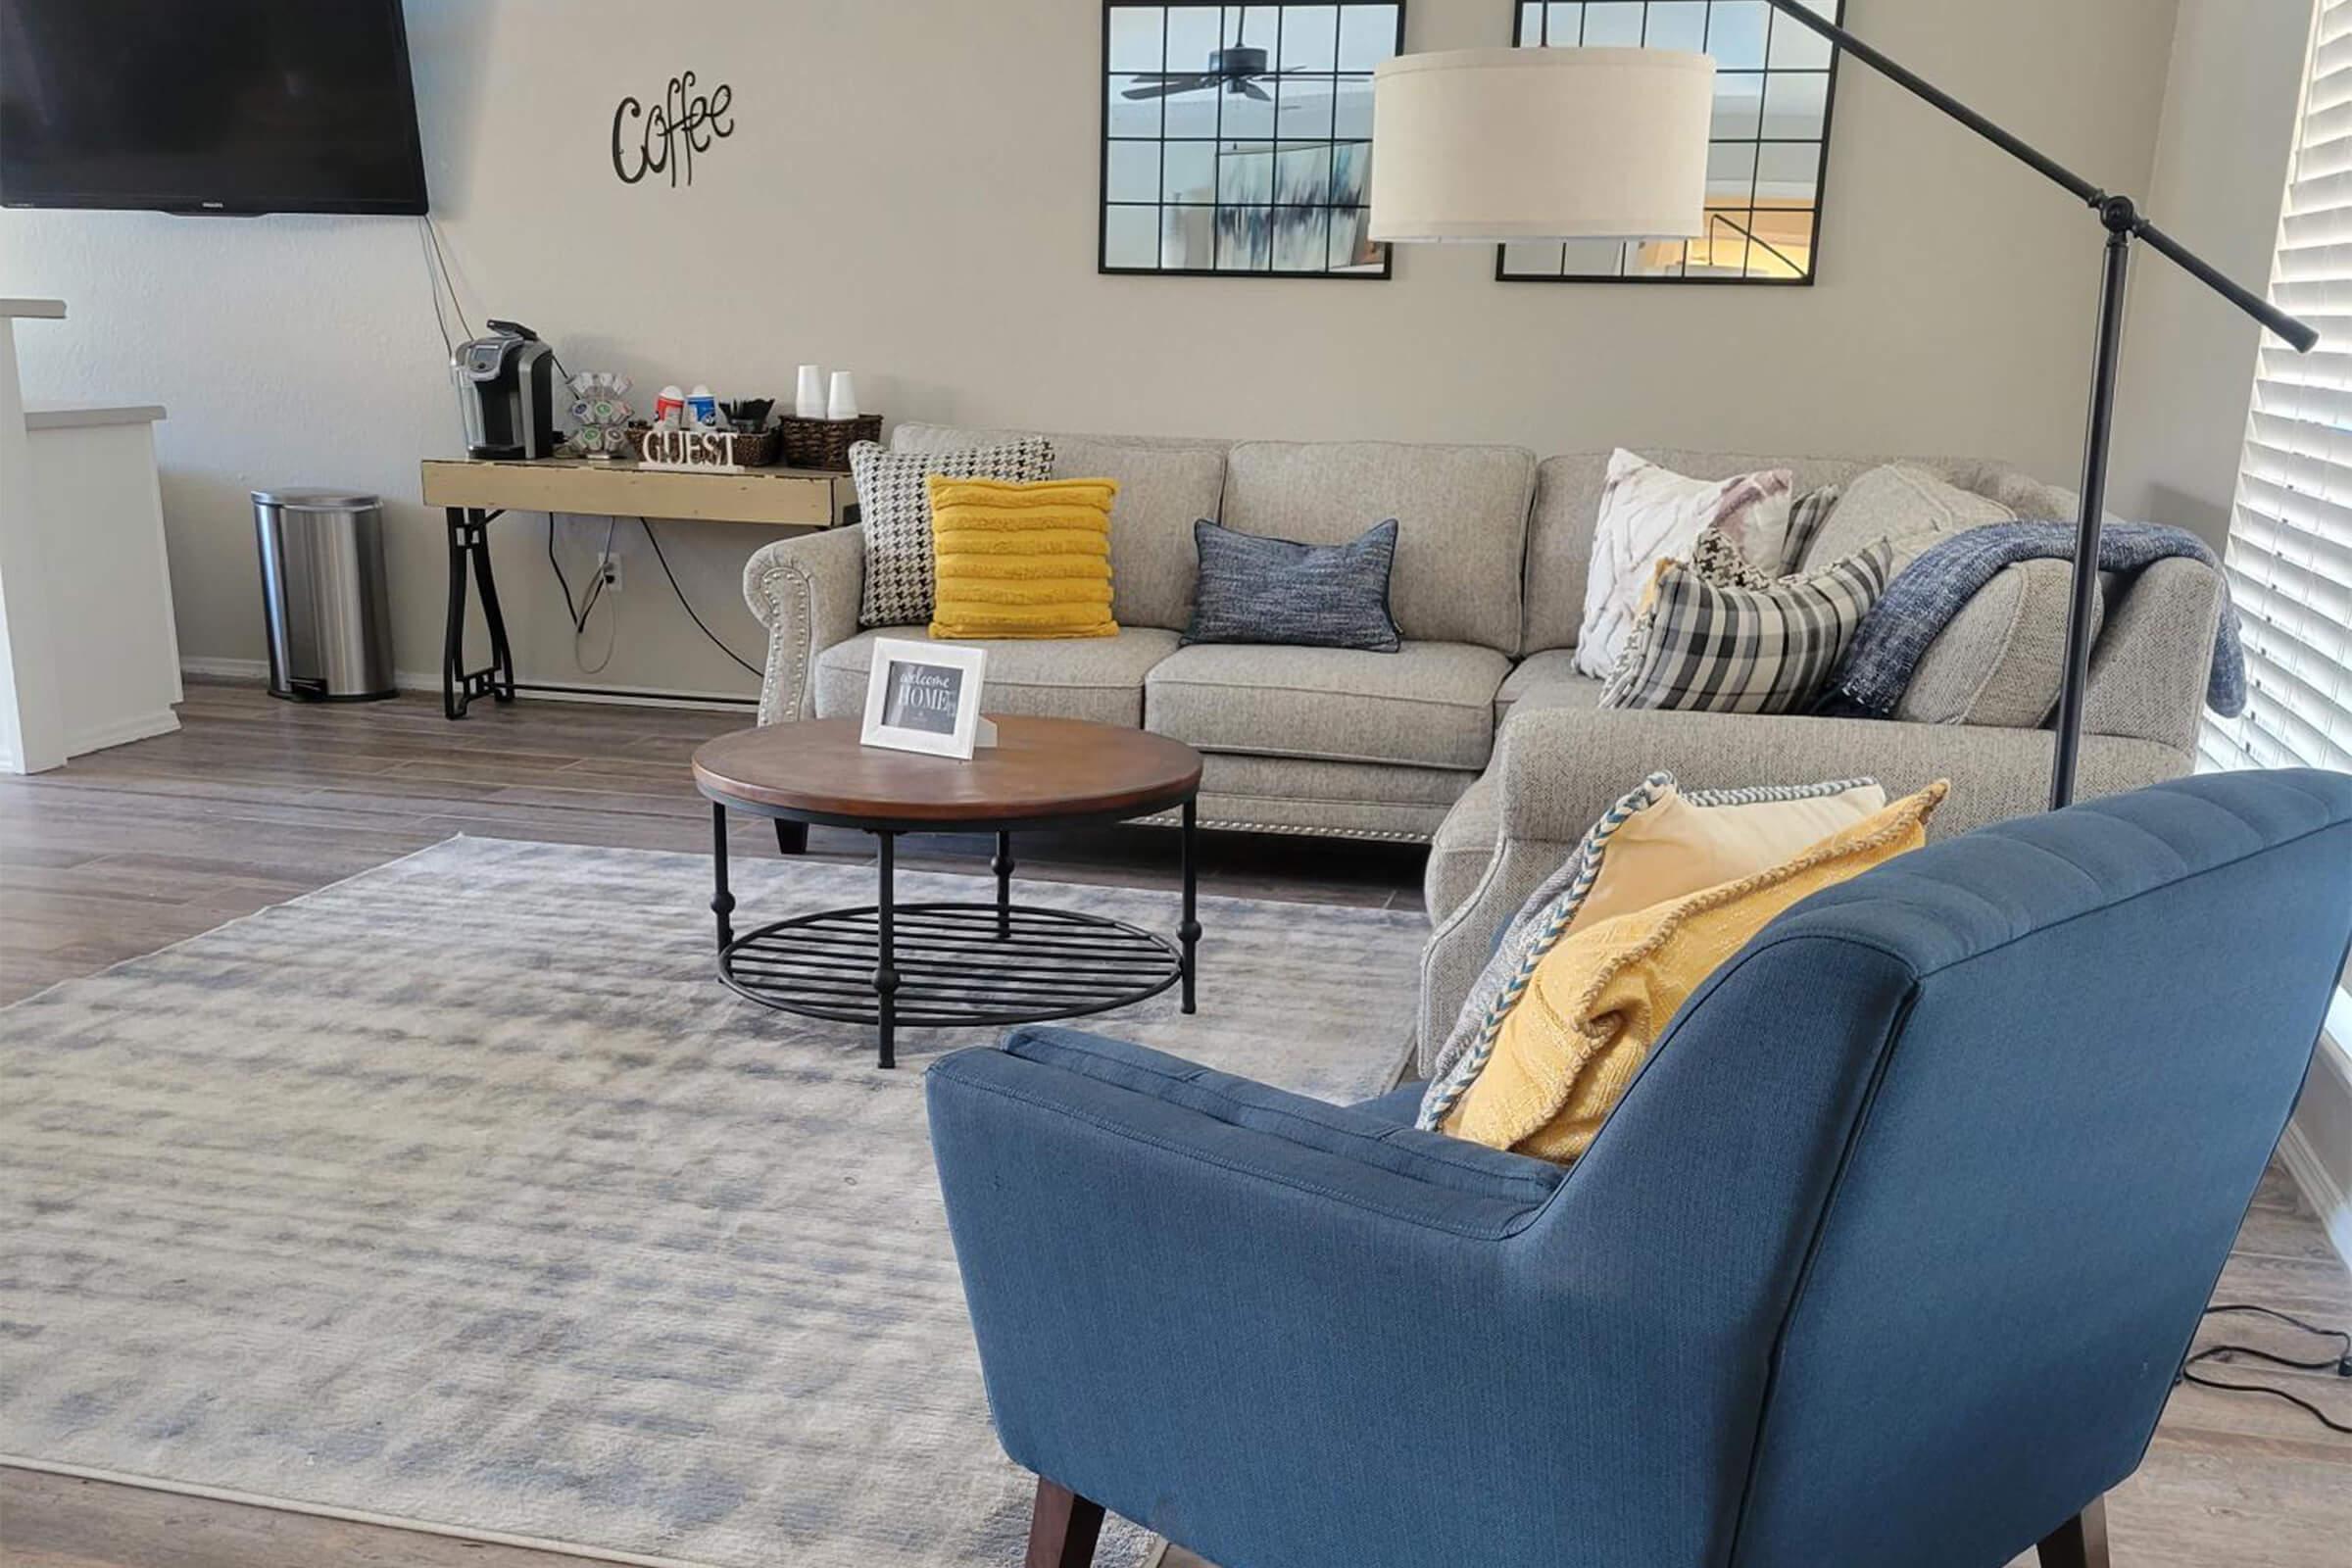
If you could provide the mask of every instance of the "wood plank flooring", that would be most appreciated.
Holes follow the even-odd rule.
[[[709,812],[685,775],[692,747],[748,719],[743,714],[525,701],[450,724],[423,699],[314,708],[273,702],[253,685],[191,683],[180,733],[88,756],[50,775],[0,781],[0,1003],[156,949],[458,833],[700,852],[708,848]],[[2352,1534],[2352,1445],[2279,1400],[2183,1388],[2177,1392],[2143,1467],[2111,1501],[2118,1568],[2341,1568]],[[585,1559],[0,1467],[0,1562],[19,1568],[578,1568]],[[1212,834],[1203,838],[1203,891],[1368,906],[1419,907],[1419,853],[1398,847]],[[2248,1219],[2217,1298],[2256,1300],[2334,1324],[2352,1323],[2352,1285],[2292,1187],[2274,1171]],[[1017,840],[1023,876],[1172,886],[1175,843],[1165,831],[1131,827]],[[2342,1419],[2352,1418],[2352,1381],[2237,1366],[2225,1375],[2292,1386]],[[991,848],[984,840],[940,838],[910,843],[902,861],[978,869]],[[818,829],[810,850],[826,858],[867,858],[861,835]],[[2214,1333],[2282,1349],[2294,1343],[2274,1330],[2227,1320]],[[773,853],[765,823],[735,824],[737,853]]]
[[[750,722],[750,714],[524,700],[505,709],[481,702],[463,722],[446,722],[435,702],[412,695],[381,704],[306,706],[275,702],[253,684],[191,683],[179,733],[89,755],[55,772],[0,782],[0,1003],[150,951],[459,833],[708,853],[710,805],[691,786],[687,760],[700,742]],[[1419,907],[1420,851],[1396,845],[1218,834],[1202,836],[1202,892],[1372,906]],[[1123,827],[1020,837],[1014,844],[1020,877],[1169,887],[1177,883],[1176,837],[1163,828]],[[906,843],[899,863],[977,870],[993,849],[986,837],[924,836]],[[870,839],[851,830],[815,829],[810,852],[824,858],[870,860]],[[737,817],[730,838],[737,854],[774,854],[767,824]]]

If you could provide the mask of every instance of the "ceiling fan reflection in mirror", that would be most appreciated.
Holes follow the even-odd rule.
[[[1205,70],[1198,73],[1152,73],[1137,76],[1138,84],[1123,91],[1126,99],[1150,99],[1219,88],[1231,95],[1271,102],[1272,96],[1257,83],[1286,76],[1318,75],[1328,78],[1329,73],[1269,71],[1269,51],[1246,44],[1250,6],[1239,6],[1234,43],[1210,52]]]

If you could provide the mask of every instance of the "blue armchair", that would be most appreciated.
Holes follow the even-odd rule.
[[[1040,1478],[1032,1568],[1082,1568],[1106,1505],[1229,1568],[1996,1568],[2035,1542],[2048,1565],[2104,1562],[2100,1496],[2135,1469],[2265,1163],[2289,1114],[2352,935],[2352,776],[2284,770],[2187,779],[1966,834],[1808,900],[1761,933],[1686,1006],[1588,1155],[1569,1171],[1411,1129],[1412,1089],[1353,1108],[1320,1104],[1132,1046],[1044,1027],[940,1060],[926,1084],[935,1152],[1001,1443]]]

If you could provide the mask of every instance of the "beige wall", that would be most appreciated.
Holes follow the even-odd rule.
[[[1818,287],[1807,289],[1498,285],[1485,247],[1408,250],[1389,282],[1105,278],[1095,273],[1099,16],[1095,0],[716,0],[673,14],[613,0],[410,0],[432,190],[469,312],[520,318],[554,338],[571,368],[620,367],[639,379],[786,393],[799,361],[856,368],[869,404],[897,416],[1147,431],[1504,440],[1546,450],[1652,443],[1818,452],[1941,451],[1997,455],[2070,480],[2079,437],[2098,231],[2068,199],[1863,71],[1840,79]],[[416,459],[459,450],[416,226],[402,220],[176,220],[148,214],[0,213],[0,292],[66,297],[74,319],[21,334],[32,394],[157,400],[182,641],[189,656],[255,659],[260,650],[246,489],[310,481],[377,488],[394,504],[400,666],[429,672],[437,662],[443,564],[438,523],[416,505]],[[1855,27],[2090,176],[2129,190],[2148,187],[2174,28],[2174,0],[1848,0]],[[701,161],[692,189],[617,183],[606,155],[612,106],[687,67],[734,88],[739,130]],[[625,524],[626,579],[606,684],[743,692],[754,683],[700,641]],[[496,548],[526,677],[579,680],[535,519],[506,518]],[[742,651],[758,648],[734,579],[759,531],[674,525],[686,589]],[[1506,42],[1508,0],[1410,0],[1409,48]],[[566,560],[580,566],[602,524],[570,523]]]
[[[2152,182],[2142,203],[2157,223],[2246,286],[2261,292],[2269,280],[2313,10],[2309,0],[2180,0]],[[2161,258],[2143,253],[2135,274],[2119,401],[2113,511],[2192,526],[2217,545],[2226,537],[2262,329]]]

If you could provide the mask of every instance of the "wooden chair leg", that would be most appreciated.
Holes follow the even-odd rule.
[[[774,822],[779,853],[788,857],[806,854],[808,843],[808,823],[777,818]]]
[[[2037,1548],[2040,1568],[2111,1568],[2103,1496],[2094,1500],[2081,1512],[2040,1542]]]
[[[1103,1507],[1040,1476],[1037,1486],[1025,1568],[1091,1568],[1104,1512]]]

